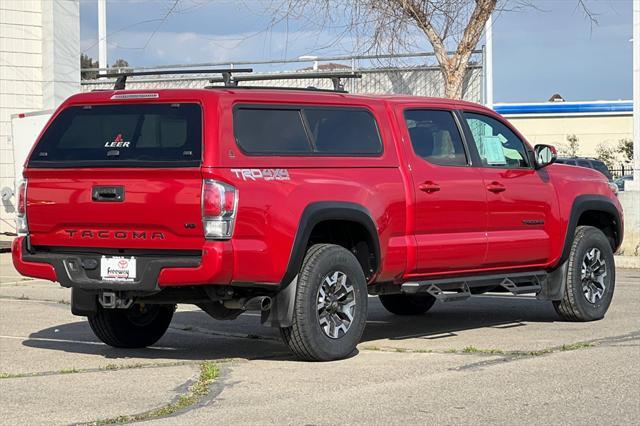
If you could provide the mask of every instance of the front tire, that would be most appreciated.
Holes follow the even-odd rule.
[[[175,305],[147,305],[135,304],[127,309],[106,309],[99,305],[96,312],[88,317],[89,324],[95,335],[106,344],[118,348],[143,348],[154,344],[163,336],[168,328],[175,310]]]
[[[615,268],[613,251],[607,238],[599,229],[589,226],[581,226],[576,229],[568,261],[569,261],[564,292],[562,300],[553,302],[554,307],[559,316],[566,321],[580,322],[597,320],[603,318],[608,309],[613,297],[615,285]]]
[[[423,295],[393,294],[388,295],[379,295],[379,299],[386,310],[397,315],[421,315],[425,313],[434,305],[436,298],[429,294]]]
[[[367,313],[367,287],[363,271],[356,257],[343,247],[330,244],[315,244],[308,250],[298,277],[292,326],[280,329],[283,340],[300,359],[311,361],[327,361],[345,358],[354,352],[365,328]]]

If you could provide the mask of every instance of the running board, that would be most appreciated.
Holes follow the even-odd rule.
[[[409,282],[402,284],[401,291],[406,294],[429,294],[439,300],[446,302],[463,300],[469,298],[472,294],[472,288],[489,287],[501,287],[514,295],[529,294],[539,294],[547,284],[547,271],[536,271],[534,272],[529,272],[506,275],[488,275],[460,278],[438,279],[416,282]]]

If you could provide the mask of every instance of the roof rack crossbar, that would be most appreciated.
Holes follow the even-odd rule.
[[[128,77],[142,76],[161,75],[195,74],[222,74],[225,85],[234,85],[234,77],[231,73],[249,73],[254,70],[250,68],[231,68],[227,69],[200,69],[178,70],[166,70],[129,72],[119,73],[110,73],[98,75],[99,77],[116,78],[116,81],[114,85],[114,90],[124,90],[126,87],[126,82]]]
[[[227,79],[223,73],[222,77],[210,79],[209,83],[216,83],[223,82],[226,87],[233,87],[238,86],[238,83],[244,81],[261,81],[284,80],[317,79],[326,78],[331,80],[333,84],[333,91],[345,92],[342,79],[353,79],[362,77],[361,73],[349,71],[343,72],[304,72],[282,73],[278,73],[266,75],[254,74],[250,75],[232,76]]]
[[[218,89],[230,89],[228,88],[247,90],[290,90],[309,91],[316,92],[339,93],[349,93],[344,90],[339,90],[319,88],[312,86],[305,87],[283,86],[268,86],[256,85],[232,86],[232,87],[221,85],[209,85],[204,88],[213,90]]]

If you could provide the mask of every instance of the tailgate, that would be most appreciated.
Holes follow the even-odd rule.
[[[31,154],[25,173],[27,178],[26,213],[31,242],[35,246],[60,246],[163,249],[201,249],[203,242],[201,207],[202,178],[200,170],[202,146],[202,108],[196,103],[137,103],[71,106],[60,111],[45,131]]]
[[[200,169],[92,169],[64,170],[34,170],[27,170],[27,219],[32,244],[36,246],[65,246],[90,247],[168,249],[202,249],[203,235],[200,203],[202,179]],[[112,187],[122,194],[121,200],[109,199]]]

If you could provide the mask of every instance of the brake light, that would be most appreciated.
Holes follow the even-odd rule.
[[[227,239],[231,238],[234,228],[238,201],[238,192],[236,188],[225,183],[214,180],[204,180],[202,194],[202,214],[205,239]]]
[[[27,218],[26,213],[27,180],[25,179],[20,182],[18,186],[17,197],[17,207],[16,224],[17,234],[28,234]]]

